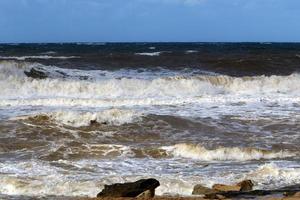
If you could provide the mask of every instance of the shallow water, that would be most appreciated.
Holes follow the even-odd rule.
[[[102,56],[116,53],[144,58],[145,63],[152,62],[148,57],[154,60],[151,66],[120,67],[116,68],[112,62],[107,60],[107,66],[101,67],[105,59],[98,62],[92,59],[97,45],[79,45],[80,53],[71,50],[67,44],[63,52],[50,45],[37,45],[34,51],[24,44],[22,53],[18,46],[2,46],[7,50],[0,60],[0,93],[0,193],[4,199],[18,199],[34,197],[67,196],[95,196],[107,184],[118,182],[133,181],[141,178],[152,177],[156,178],[162,183],[157,191],[157,195],[170,194],[191,195],[193,186],[199,183],[208,186],[218,183],[233,183],[247,178],[253,180],[257,189],[266,189],[300,183],[299,141],[300,119],[300,76],[293,66],[299,66],[300,61],[291,56],[300,51],[300,46],[287,44],[266,46],[262,44],[257,44],[258,51],[251,45],[247,46],[223,44],[218,47],[213,44],[180,46],[148,44],[141,46],[133,43],[131,47],[121,46],[99,46],[98,52],[104,51]],[[187,56],[193,60],[195,55],[201,59],[205,48],[210,50],[210,56],[229,56],[226,52],[230,46],[229,53],[240,52],[235,58],[254,57],[258,60],[265,56],[289,57],[291,64],[283,74],[284,69],[276,70],[268,67],[268,76],[263,75],[264,71],[251,68],[251,73],[237,67],[234,75],[230,69],[222,74],[218,67],[213,68],[203,61],[196,67],[163,67],[168,52],[171,60],[177,54],[183,63]],[[41,79],[28,77],[24,72],[28,72],[33,68],[42,72],[49,78]],[[130,65],[137,65],[139,58]],[[162,65],[152,66],[156,61]],[[262,63],[257,61],[252,64],[260,65]],[[224,70],[228,63],[223,61]],[[246,57],[247,47],[249,51]],[[263,51],[258,55],[254,54]]]

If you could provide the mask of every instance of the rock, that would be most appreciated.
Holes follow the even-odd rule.
[[[38,70],[34,68],[30,68],[32,69],[29,71],[24,71],[25,75],[32,78],[40,79],[44,79],[48,77],[48,76],[45,72]]]
[[[223,192],[234,191],[240,191],[241,187],[236,185],[226,185],[220,184],[216,184],[211,187],[215,190]]]
[[[134,182],[126,183],[122,184],[120,183],[109,185],[105,185],[104,189],[96,196],[101,198],[104,197],[136,197],[149,190],[150,191],[144,194],[146,196],[154,196],[155,192],[155,188],[156,188],[161,184],[155,179],[141,179],[141,180]]]
[[[284,192],[284,196],[289,197],[300,197],[300,192],[292,191],[288,192]]]
[[[294,197],[300,197],[300,192],[296,192],[293,196]]]
[[[138,198],[142,198],[146,199],[153,198],[155,195],[155,189],[151,189],[153,190],[147,190],[136,197]]]
[[[204,198],[209,199],[218,199],[223,200],[221,199],[226,199],[226,197],[222,195],[214,193],[210,193],[212,194],[206,194]]]
[[[219,191],[206,187],[203,186],[199,184],[195,186],[194,187],[192,194],[195,195],[199,195],[214,194],[218,192]]]
[[[212,188],[218,191],[226,192],[231,191],[243,191],[241,192],[251,191],[253,189],[253,185],[254,185],[252,181],[250,180],[245,180],[235,185],[229,185],[217,184],[213,185],[213,187]]]
[[[253,183],[251,180],[245,180],[237,184],[237,186],[240,186],[240,191],[246,192],[247,191],[252,191],[253,189],[254,184]]]

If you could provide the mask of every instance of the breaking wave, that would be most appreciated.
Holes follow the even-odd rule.
[[[247,99],[255,98],[258,102],[262,98],[267,98],[272,100],[281,98],[290,100],[298,98],[300,78],[300,74],[293,74],[289,76],[265,76],[243,77],[238,78],[222,75],[172,76],[166,77],[158,75],[150,78],[141,76],[125,77],[111,75],[119,72],[111,72],[110,76],[106,71],[96,70],[92,71],[64,69],[53,66],[46,66],[36,63],[2,61],[0,64],[0,87],[1,105],[23,105],[29,103],[27,99],[33,100],[32,104],[40,105],[36,101],[52,104],[56,102],[59,104],[61,98],[63,102],[78,103],[88,101],[94,101],[90,103],[101,103],[110,102],[112,107],[115,101],[121,101],[119,105],[150,105],[196,102],[199,98],[233,99],[242,98]],[[34,68],[44,74],[49,78],[37,79],[26,76],[25,71],[27,72]]]
[[[117,161],[115,162],[109,160],[103,161],[95,161],[91,160],[72,162],[60,160],[57,164],[73,165],[73,170],[67,171],[45,162],[33,160],[29,162],[9,163],[0,163],[0,170],[3,174],[0,180],[0,193],[11,195],[22,195],[39,196],[63,194],[65,196],[88,196],[93,197],[107,184],[135,181],[148,176],[142,174],[134,176],[130,175],[135,171],[131,168],[136,165],[141,165],[143,161],[135,163],[129,163]],[[280,167],[273,163],[261,165],[249,172],[239,173],[238,176],[231,173],[226,175],[226,178],[232,179],[228,182],[235,183],[246,178],[253,180],[257,189],[279,188],[299,183],[299,177],[300,173],[299,169],[295,168]],[[196,176],[165,176],[163,177],[151,175],[160,181],[161,185],[157,190],[157,195],[170,194],[191,195],[193,188],[196,184],[209,182],[209,185],[221,182],[214,182],[224,178],[222,174],[214,173],[202,179]],[[82,169],[91,170],[92,166],[97,166],[98,171],[88,174],[83,177],[80,173]],[[110,167],[116,167],[117,169],[106,174],[103,170]],[[125,170],[129,171],[128,175],[120,175],[118,170]],[[146,169],[155,168],[158,163],[154,162],[148,162],[151,166]],[[21,176],[10,176],[15,173],[22,174]]]
[[[242,148],[236,147],[230,148],[222,147],[215,149],[210,150],[200,145],[190,144],[177,144],[173,146],[162,147],[170,154],[179,157],[195,159],[205,161],[228,161],[226,160],[241,161],[253,160],[270,159],[283,158],[292,157],[296,155],[290,152],[284,151],[271,151],[252,148]]]
[[[52,56],[46,55],[43,55],[39,56],[0,56],[0,59],[6,60],[4,59],[13,60],[24,61],[28,59],[44,59],[46,60],[51,59],[55,59],[64,60],[69,59],[80,58],[77,56]],[[54,54],[51,52],[45,52],[48,54]]]
[[[145,52],[141,53],[135,53],[135,55],[146,56],[158,56],[163,52]]]
[[[245,175],[245,178],[249,178],[257,182],[259,187],[263,187],[278,188],[292,185],[299,184],[300,180],[300,171],[299,167],[293,168],[295,167],[281,167],[274,163],[269,163],[261,166]]]
[[[35,121],[47,121],[51,120],[59,124],[66,125],[74,127],[78,127],[89,126],[96,123],[100,124],[119,125],[136,122],[140,119],[141,116],[142,115],[134,111],[128,110],[112,109],[108,109],[110,110],[105,110],[101,112],[85,112],[67,111],[63,111],[48,113],[44,113],[26,116],[17,117],[11,119],[14,120],[23,119],[27,119]]]

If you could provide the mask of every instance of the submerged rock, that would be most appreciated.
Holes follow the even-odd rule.
[[[105,184],[104,189],[96,196],[101,198],[104,197],[137,197],[141,195],[140,197],[146,196],[144,197],[150,198],[154,197],[155,193],[155,188],[156,188],[161,184],[155,179],[142,179],[136,182],[124,183],[123,184],[119,183],[110,185],[106,185]]]
[[[44,72],[34,68],[30,68],[32,69],[29,71],[24,71],[25,75],[32,78],[40,79],[44,79],[48,77],[48,75]]]

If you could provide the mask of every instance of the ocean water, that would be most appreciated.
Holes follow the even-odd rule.
[[[158,195],[170,194],[191,195],[194,184],[201,184],[211,186],[216,183],[232,184],[245,179],[253,179],[256,189],[277,188],[300,183],[300,72],[300,44],[220,43],[80,43],[76,44],[0,44],[0,198],[9,199],[53,198],[83,196],[94,197],[102,190],[105,184],[133,181],[143,178],[157,178],[162,185],[156,190]],[[34,69],[47,77],[42,78],[27,76]]]

